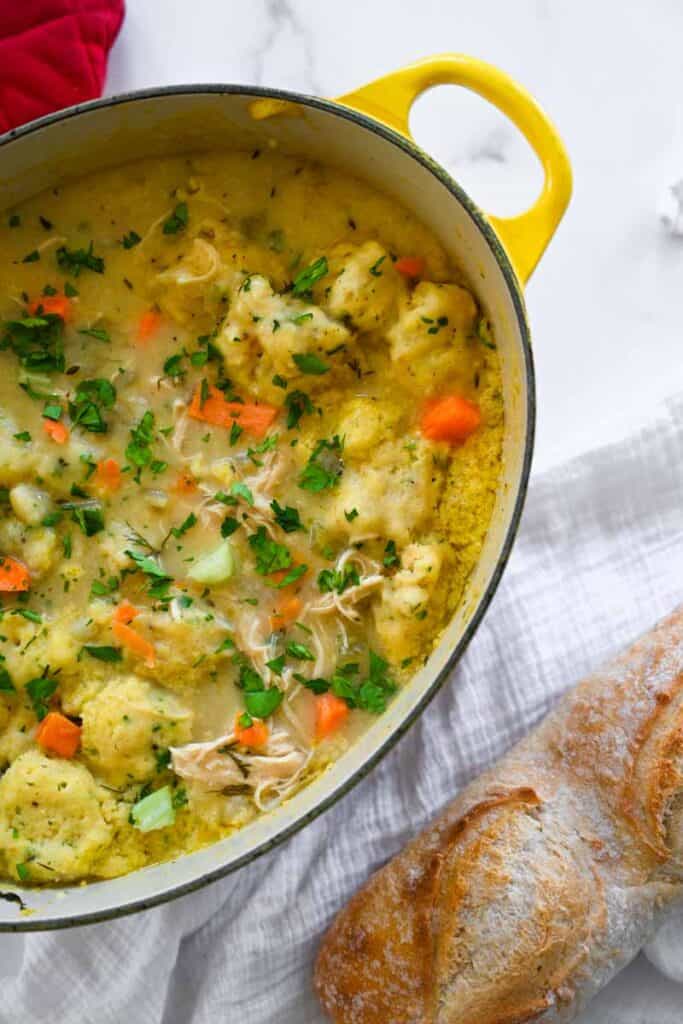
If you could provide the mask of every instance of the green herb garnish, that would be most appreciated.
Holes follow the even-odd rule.
[[[48,677],[46,674],[40,677],[32,679],[27,683],[25,688],[31,702],[34,711],[39,721],[43,719],[47,714],[49,710],[48,702],[55,692],[58,685],[57,681]]]
[[[108,427],[101,410],[111,410],[115,404],[117,393],[114,385],[105,379],[98,378],[79,382],[73,400],[69,402],[69,410],[74,426],[80,425],[84,429],[94,433],[105,433]]]
[[[294,296],[304,296],[308,294],[315,283],[328,274],[328,263],[326,257],[322,256],[317,259],[298,274],[293,283],[292,292]]]
[[[177,204],[172,213],[163,223],[163,233],[166,235],[172,235],[184,230],[188,223],[189,213],[187,203],[183,201]]]
[[[0,666],[0,692],[15,692],[16,689],[8,671],[4,666]]]
[[[292,357],[295,364],[300,369],[302,373],[313,375],[323,375],[329,371],[330,366],[321,359],[315,353],[302,353],[304,354],[295,353]]]
[[[317,578],[317,585],[322,593],[332,592],[343,593],[349,586],[356,586],[360,584],[360,578],[357,570],[352,566],[345,566],[343,570],[322,569]]]
[[[298,510],[290,506],[281,507],[275,498],[271,503],[270,507],[274,514],[277,524],[287,533],[291,533],[304,529]]]
[[[305,644],[294,641],[289,641],[286,646],[286,651],[287,655],[297,660],[315,661],[315,656],[308,646]]]
[[[298,480],[298,487],[316,493],[332,488],[338,481],[343,471],[341,456],[343,449],[343,442],[337,434],[331,440],[323,439],[318,441],[311,455]]]
[[[194,513],[190,513],[179,527],[171,527],[170,533],[177,539],[181,537],[197,523],[197,518]]]
[[[221,536],[224,538],[228,538],[239,528],[240,524],[238,520],[231,516],[227,516],[223,521],[220,528]]]
[[[65,368],[63,340],[64,321],[55,314],[45,314],[40,316],[28,317],[14,321],[9,321],[4,324],[5,332],[0,342],[0,350],[11,349],[18,358],[21,364],[28,369],[45,372],[56,371],[62,372]]]
[[[105,268],[104,260],[94,254],[92,240],[87,250],[82,248],[71,250],[64,246],[57,249],[56,256],[59,267],[64,271],[78,277],[84,269],[97,273],[102,274]]]
[[[371,275],[377,277],[382,276],[382,272],[378,269],[382,264],[386,258],[386,254],[377,259],[378,260],[370,267],[369,271]]]
[[[396,545],[393,540],[389,540],[386,545],[384,550],[383,565],[387,568],[398,568],[401,564],[400,558],[397,553]]]
[[[262,575],[269,575],[280,570],[287,569],[292,565],[292,557],[287,547],[272,540],[268,535],[264,526],[259,526],[257,532],[248,537],[248,542],[256,558],[256,571]]]
[[[84,645],[83,650],[91,657],[97,660],[107,663],[115,663],[123,661],[122,651],[118,648],[113,646],[104,646]]]
[[[314,408],[310,398],[306,393],[300,390],[295,390],[286,396],[285,402],[285,406],[287,410],[287,419],[286,424],[288,430],[297,427],[303,415],[313,413]]]

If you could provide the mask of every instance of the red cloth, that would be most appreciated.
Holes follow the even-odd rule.
[[[0,132],[55,110],[99,96],[104,82],[108,54],[123,20],[125,0],[0,0]]]

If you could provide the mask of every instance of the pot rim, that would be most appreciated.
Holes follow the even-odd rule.
[[[212,83],[195,83],[138,89],[85,102],[36,119],[0,135],[0,151],[7,145],[53,124],[94,111],[131,102],[169,97],[202,94],[229,95],[278,100],[314,108],[347,120],[397,146],[437,178],[465,210],[486,241],[502,273],[512,301],[520,333],[526,385],[526,432],[517,492],[509,523],[492,573],[461,636],[441,669],[401,722],[364,762],[311,809],[241,856],[191,880],[168,888],[156,894],[103,910],[42,920],[38,917],[0,924],[0,932],[26,932],[70,928],[112,920],[155,907],[198,890],[231,874],[282,844],[338,802],[372,771],[415,722],[442,687],[464,653],[481,622],[499,585],[516,537],[527,493],[534,444],[536,409],[534,364],[525,304],[520,281],[500,240],[481,210],[441,164],[434,160],[411,139],[369,116],[335,101],[287,90],[258,86]],[[16,887],[9,893],[0,893],[1,899],[32,891]]]

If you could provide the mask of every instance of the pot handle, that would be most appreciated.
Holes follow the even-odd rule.
[[[425,91],[439,84],[453,84],[467,87],[493,104],[511,119],[524,135],[537,155],[544,172],[543,188],[535,203],[522,214],[508,218],[487,216],[502,241],[521,280],[527,281],[557,228],[571,197],[572,185],[571,167],[564,146],[551,121],[529,93],[503,71],[485,62],[462,54],[448,53],[426,58],[374,81],[359,89],[338,98],[338,102],[376,119],[410,139],[409,114],[414,101]]]

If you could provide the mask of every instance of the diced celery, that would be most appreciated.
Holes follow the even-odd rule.
[[[193,567],[187,573],[188,577],[200,583],[209,585],[222,583],[228,580],[234,574],[236,567],[235,557],[230,541],[226,539],[215,549],[199,558]]]
[[[175,811],[173,806],[171,788],[167,785],[151,793],[134,804],[131,811],[131,818],[134,826],[143,832],[151,831],[173,825],[175,821]]]

